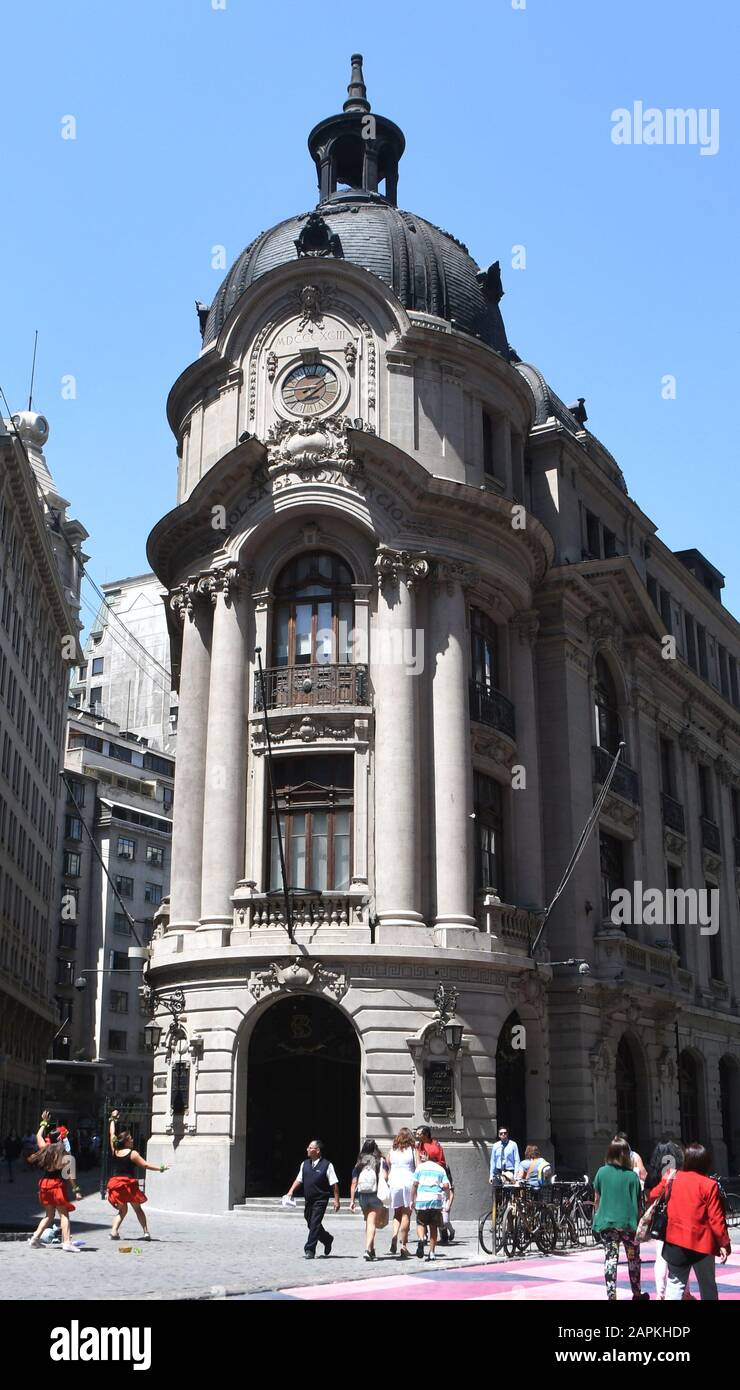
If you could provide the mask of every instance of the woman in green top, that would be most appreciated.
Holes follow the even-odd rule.
[[[638,1175],[631,1166],[631,1151],[625,1140],[615,1140],[609,1145],[604,1164],[596,1173],[593,1184],[595,1193],[594,1233],[599,1235],[605,1248],[605,1280],[608,1300],[616,1300],[617,1269],[620,1243],[624,1244],[627,1256],[629,1276],[633,1300],[649,1299],[649,1294],[641,1292],[641,1265],[639,1246],[635,1243],[634,1236],[638,1222],[638,1208],[641,1189]]]

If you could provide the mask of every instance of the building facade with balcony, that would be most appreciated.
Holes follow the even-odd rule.
[[[174,770],[174,759],[146,741],[121,730],[112,722],[68,708],[67,741],[59,809],[61,882],[53,960],[55,1002],[60,1024],[50,1064],[58,1109],[64,1108],[69,1122],[89,1111],[90,1063],[97,1064],[102,1078],[95,1090],[104,1092],[132,1117],[149,1113],[152,1074],[151,1055],[145,1047],[144,1028],[148,1018],[140,1004],[141,963],[129,959],[128,950],[137,944],[127,917],[133,918],[140,942],[149,944],[160,904],[169,891]],[[74,986],[81,977],[87,982],[83,991]]]
[[[612,925],[609,894],[633,875],[663,887],[670,862],[692,885],[705,866],[701,827],[721,806],[660,783],[662,719],[723,777],[721,843],[730,847],[729,786],[740,786],[740,712],[730,693],[739,630],[694,572],[656,540],[654,526],[628,497],[619,466],[586,428],[583,401],[568,409],[506,343],[498,263],[480,271],[457,240],[395,204],[403,135],[392,122],[370,113],[359,60],[354,59],[347,103],[308,136],[321,190],[319,206],[258,236],[235,262],[210,308],[199,306],[203,351],[172,387],[168,408],[179,456],[177,505],[151,532],[148,560],[167,593],[173,664],[180,694],[171,894],[155,930],[151,974],[157,989],[183,988],[187,1010],[155,1057],[154,1128],[148,1155],[175,1165],[151,1190],[159,1204],[209,1212],[286,1189],[308,1137],[318,1132],[329,1144],[345,1190],[361,1136],[387,1140],[401,1125],[427,1120],[442,1134],[462,1212],[478,1213],[487,1190],[487,1150],[499,1124],[582,1172],[626,1116],[641,1143],[680,1127],[675,1023],[679,1022],[683,1111],[689,1103],[687,1057],[707,1098],[725,1067],[724,1110],[707,1099],[703,1118],[718,1145],[738,1127],[738,912],[734,859],[722,858],[724,993],[710,982],[703,940],[684,938],[684,957],[643,930]],[[725,656],[726,696],[677,651],[671,665],[662,656],[665,628],[649,590],[650,578],[688,605]],[[550,922],[551,957],[580,956],[593,967],[587,978],[530,953],[538,927],[620,741],[626,744],[599,826]],[[456,992],[462,1046],[449,1049],[436,1011],[440,985]],[[684,835],[663,823],[661,806],[686,815]]]
[[[4,1137],[13,1126],[23,1133],[38,1121],[45,1094],[45,1060],[56,1029],[49,965],[57,890],[58,784],[64,746],[64,720],[70,667],[79,661],[81,546],[88,532],[67,514],[69,504],[58,492],[43,453],[50,429],[45,417],[29,409],[0,424],[0,1132]]]

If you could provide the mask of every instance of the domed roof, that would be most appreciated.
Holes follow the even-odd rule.
[[[502,294],[498,264],[482,272],[461,242],[424,219],[396,207],[398,164],[406,143],[398,127],[382,116],[371,115],[363,79],[361,55],[353,55],[351,80],[343,112],[319,123],[309,135],[309,148],[317,168],[321,199],[315,211],[299,214],[260,234],[238,257],[225,278],[208,311],[199,305],[204,347],[215,339],[240,296],[262,275],[301,256],[321,255],[343,259],[372,273],[391,288],[406,309],[442,317],[459,330],[479,337],[508,359],[509,353],[499,302]],[[377,189],[385,179],[385,197]]]

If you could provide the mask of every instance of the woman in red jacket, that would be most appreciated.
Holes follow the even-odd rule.
[[[718,1254],[724,1264],[731,1250],[724,1211],[716,1181],[708,1176],[711,1164],[711,1154],[701,1143],[693,1142],[686,1147],[683,1167],[668,1179],[664,1178],[650,1193],[651,1200],[668,1189],[667,1228],[663,1253],[668,1269],[666,1301],[681,1301],[692,1267],[695,1272],[702,1300],[718,1300],[715,1272],[715,1258]]]

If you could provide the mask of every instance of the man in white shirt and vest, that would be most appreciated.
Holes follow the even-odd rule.
[[[500,1186],[513,1182],[521,1162],[517,1143],[510,1139],[508,1129],[502,1126],[498,1132],[498,1141],[493,1145],[491,1153],[489,1182],[493,1185]]]
[[[322,1223],[332,1191],[334,1199],[334,1211],[338,1213],[340,1208],[338,1179],[333,1164],[323,1156],[323,1141],[315,1139],[307,1145],[307,1156],[286,1196],[290,1198],[297,1187],[302,1186],[304,1197],[304,1216],[309,1229],[304,1249],[305,1258],[314,1259],[319,1240],[323,1244],[325,1257],[330,1255],[334,1237],[325,1230]]]

